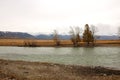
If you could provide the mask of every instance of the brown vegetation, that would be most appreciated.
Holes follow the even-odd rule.
[[[57,64],[47,63],[33,62],[17,61],[1,60],[0,61],[0,80],[120,80],[120,70],[111,69],[107,68],[99,67],[100,66],[96,67],[87,67],[83,66],[67,65]]]
[[[28,39],[0,39],[0,46],[22,46],[35,47],[33,46],[40,47],[50,47],[48,46],[53,47],[55,46],[55,44],[54,40],[42,40]],[[96,40],[95,45],[96,46],[120,46],[120,40]],[[72,42],[70,41],[72,40],[60,40],[60,45],[58,45],[63,47],[66,46],[67,47],[74,46]],[[80,46],[85,46],[85,43],[83,42],[79,42]]]

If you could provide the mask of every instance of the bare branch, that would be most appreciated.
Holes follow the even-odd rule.
[[[91,28],[90,28],[93,35],[94,37],[98,31],[98,28],[96,26],[92,25],[91,24]]]
[[[120,27],[118,27],[118,36],[120,40]]]
[[[57,46],[61,45],[60,44],[59,36],[57,30],[54,30],[53,35],[54,36],[53,39],[56,45]]]

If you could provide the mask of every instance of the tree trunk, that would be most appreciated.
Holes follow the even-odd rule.
[[[87,46],[89,46],[90,42],[89,44],[89,40],[87,43]]]

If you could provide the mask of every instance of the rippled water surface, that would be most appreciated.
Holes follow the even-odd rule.
[[[82,47],[78,48],[66,47],[61,48],[47,47],[37,47],[33,48],[25,47],[0,47],[0,59],[4,59],[17,60],[34,61],[47,62],[59,63],[66,64],[70,64],[88,66],[99,66],[112,67],[119,68],[120,70],[120,47],[100,47],[88,48]]]

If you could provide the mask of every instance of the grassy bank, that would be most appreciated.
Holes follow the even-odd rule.
[[[36,47],[34,46],[41,47],[47,47],[52,46],[50,47],[56,46],[53,40],[42,40],[28,39],[0,39],[0,46],[28,46],[32,47],[30,46]],[[120,46],[120,40],[97,40],[95,44],[95,46]],[[60,46],[64,47],[68,47],[73,46],[72,42],[69,40],[61,40],[60,42]],[[80,42],[79,45],[81,46],[85,46],[85,43],[84,42]]]
[[[67,65],[57,64],[47,63],[33,62],[17,61],[1,60],[0,61],[0,80],[120,80],[120,70],[116,70],[107,68],[99,67],[87,67],[83,66]]]

